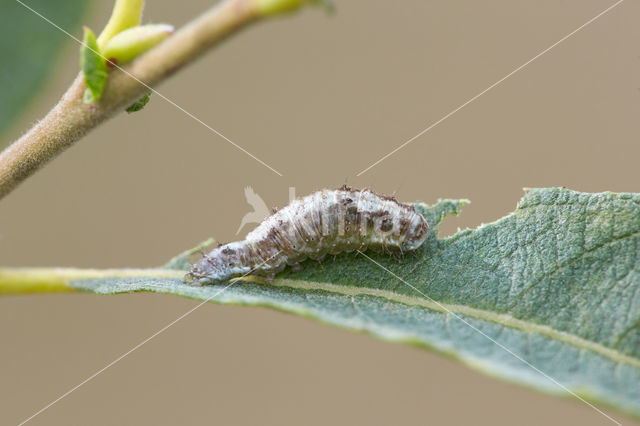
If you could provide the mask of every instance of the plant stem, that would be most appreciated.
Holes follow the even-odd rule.
[[[126,278],[138,277],[159,278],[182,278],[186,271],[166,269],[107,269],[103,270],[93,269],[63,268],[0,268],[0,295],[7,294],[49,293],[66,292],[72,292],[79,291],[70,286],[70,282],[74,280],[97,278],[111,278],[115,277]]]
[[[139,82],[141,81],[151,88],[200,56],[208,49],[247,24],[268,14],[261,9],[261,3],[256,0],[225,0],[192,21],[162,43],[139,57],[126,67],[126,73],[119,69],[110,71],[104,92],[99,101],[89,105],[83,103],[84,83],[82,74],[78,75],[56,106],[35,126],[0,154],[0,199],[7,195],[20,183],[91,130],[142,97],[149,89]],[[270,0],[276,3],[280,0]]]

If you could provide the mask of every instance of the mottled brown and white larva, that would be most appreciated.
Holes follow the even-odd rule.
[[[232,278],[250,274],[271,277],[284,269],[286,265],[294,265],[308,258],[320,260],[327,254],[369,249],[402,252],[413,250],[419,247],[426,239],[429,227],[426,221],[412,206],[400,203],[391,197],[378,195],[369,190],[357,190],[345,186],[336,190],[321,190],[305,197],[296,199],[288,205],[267,218],[243,240],[222,245],[214,249],[194,265],[184,280],[196,284],[215,284],[225,282]]]

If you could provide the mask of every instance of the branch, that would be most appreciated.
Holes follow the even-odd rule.
[[[101,99],[87,106],[83,101],[85,86],[82,74],[78,75],[56,106],[35,126],[0,154],[0,199],[7,195],[19,184],[46,163],[69,147],[92,129],[141,98],[149,90],[140,81],[148,86],[153,87],[200,56],[207,50],[252,21],[292,9],[300,5],[303,1],[281,0],[225,0],[191,22],[160,44],[135,60],[125,68],[126,73],[119,69],[110,72]]]

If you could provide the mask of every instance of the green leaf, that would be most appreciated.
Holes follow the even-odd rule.
[[[130,113],[139,111],[143,109],[149,101],[152,92],[150,91],[137,101],[135,102],[127,108],[126,107],[126,112]]]
[[[3,2],[0,14],[0,55],[3,59],[0,69],[0,133],[4,132],[37,94],[42,91],[46,83],[54,73],[64,46],[75,42],[68,36],[16,1]],[[80,23],[91,2],[83,0],[52,1],[48,0],[29,0],[26,4],[33,9],[72,34],[77,34]]]
[[[514,212],[496,222],[443,239],[436,238],[438,225],[445,215],[458,212],[463,201],[444,200],[433,206],[417,205],[431,226],[429,238],[419,250],[400,259],[375,253],[338,255],[323,262],[305,261],[300,271],[286,270],[270,285],[254,277],[239,281],[222,292],[222,286],[190,287],[179,279],[137,278],[106,278],[76,280],[69,283],[73,288],[100,294],[146,291],[174,294],[219,303],[264,306],[305,316],[348,329],[362,331],[386,340],[411,344],[435,350],[491,375],[553,394],[570,395],[558,383],[585,399],[609,405],[638,416],[640,412],[640,194],[611,193],[589,194],[555,188],[532,190],[525,195]]]
[[[81,69],[84,75],[85,83],[88,89],[85,93],[84,98],[84,103],[92,103],[100,98],[106,83],[107,73],[107,69],[105,61],[99,52],[99,50],[95,35],[91,29],[85,26],[84,29],[84,39],[81,47],[80,64]]]

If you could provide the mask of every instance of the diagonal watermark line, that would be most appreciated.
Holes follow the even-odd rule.
[[[196,116],[177,104],[173,101],[145,83],[123,68],[116,64],[112,63],[113,66],[123,72],[149,90],[169,103],[176,108],[226,141],[258,162],[278,175],[282,177],[284,175],[239,145],[234,142],[226,136],[203,121]],[[41,14],[20,0],[14,0],[41,18],[45,21],[59,30],[80,44],[91,50],[102,58],[108,60],[98,52],[92,49],[83,42]]]
[[[378,266],[427,299],[438,306],[446,312],[461,321],[472,329],[480,334],[505,351],[555,384],[599,413],[617,425],[622,426],[622,424],[605,413],[598,408],[575,393],[561,383],[515,353],[507,347],[497,341],[467,321],[459,315],[449,309],[437,301],[428,296],[423,292],[394,273],[359,250],[357,250],[358,253],[369,260],[373,263]]]
[[[154,333],[115,359],[105,366],[88,377],[84,380],[67,391],[32,415],[21,422],[18,426],[22,426],[73,392],[99,375],[103,372],[117,363],[135,351],[166,330],[192,313],[203,305],[215,298],[232,286],[242,278],[248,275],[258,267],[264,264],[269,260],[282,253],[279,251],[268,258],[245,274],[237,278],[219,291],[189,310]]]
[[[456,113],[482,96],[527,66],[581,30],[622,3],[625,0],[618,0],[618,1],[565,36],[524,63],[511,72],[459,106],[396,148],[357,174],[358,177],[411,143]]]
[[[132,348],[118,357],[108,364],[88,377],[84,380],[67,391],[32,415],[17,425],[21,426],[28,422],[82,386],[93,379],[100,374],[123,359],[160,334],[193,312],[209,300],[205,300],[180,316],[147,338],[142,341]],[[234,281],[211,298],[213,298],[236,282]]]

